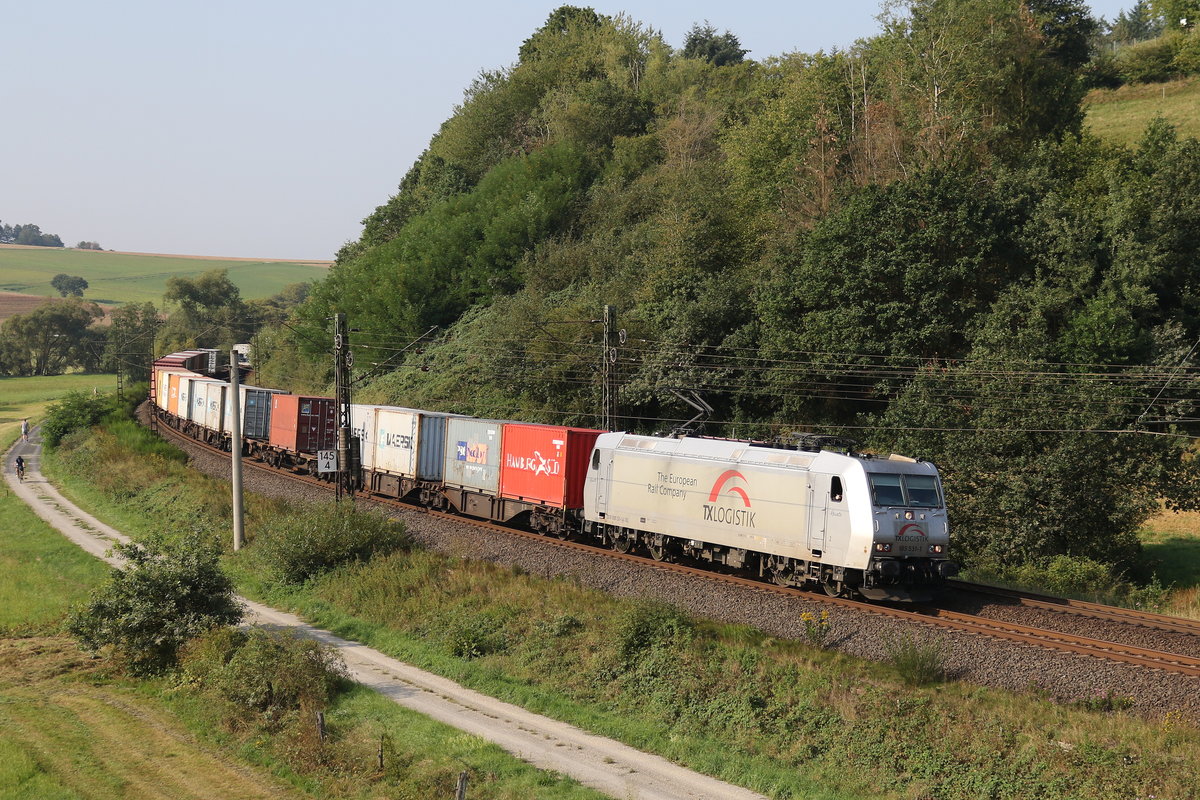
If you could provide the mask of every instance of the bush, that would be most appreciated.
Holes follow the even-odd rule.
[[[349,503],[341,504],[329,503],[309,506],[270,520],[257,536],[256,541],[259,556],[274,579],[287,584],[300,584],[310,578],[346,564],[368,561],[372,556],[406,548],[410,543],[401,524],[376,513],[360,512]]]
[[[446,629],[445,641],[450,654],[460,658],[471,659],[502,652],[507,648],[507,638],[504,631],[505,615],[499,612],[484,611],[475,613],[463,612],[451,619]]]
[[[1200,35],[1193,33],[1184,37],[1175,53],[1171,66],[1179,73],[1185,75],[1195,75],[1200,74]]]
[[[934,641],[924,641],[909,634],[904,634],[885,638],[883,643],[886,659],[897,671],[901,678],[910,685],[919,686],[941,681],[945,678],[945,652],[941,643]]]
[[[50,448],[56,447],[65,436],[74,431],[91,427],[118,410],[119,406],[114,394],[93,394],[81,391],[74,391],[67,394],[60,400],[49,405],[46,418],[41,425],[41,432],[43,443]]]
[[[339,652],[315,640],[296,637],[287,632],[253,628],[248,631],[227,629],[213,631],[193,641],[181,653],[181,664],[187,676],[229,703],[241,716],[256,715],[271,725],[279,723],[292,712],[321,710],[326,707],[342,681],[349,677]]]
[[[690,641],[694,634],[694,623],[684,613],[666,604],[651,602],[639,602],[630,607],[617,621],[615,643],[620,658],[627,663],[643,652],[656,647],[669,646]]]
[[[93,591],[87,605],[73,612],[68,622],[68,631],[87,649],[95,651],[109,645],[134,675],[156,674],[174,666],[180,647],[190,639],[214,628],[235,624],[242,618],[242,609],[235,597],[232,583],[218,564],[219,548],[212,542],[195,538],[168,546],[156,543],[145,546],[135,543],[114,545],[114,551],[126,559],[126,567],[115,570],[107,582]]]
[[[1180,35],[1176,33],[1164,35],[1156,39],[1138,43],[1122,49],[1116,57],[1121,77],[1128,83],[1149,83],[1167,81],[1178,72],[1173,63],[1177,52],[1182,43]]]

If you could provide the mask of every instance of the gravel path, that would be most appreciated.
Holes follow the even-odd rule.
[[[828,611],[831,624],[830,648],[852,655],[882,662],[886,657],[884,642],[903,635],[941,643],[949,676],[968,682],[1015,691],[1035,691],[1061,701],[1086,700],[1111,695],[1132,701],[1132,710],[1156,720],[1172,710],[1194,718],[1200,716],[1200,680],[1140,667],[1121,665],[1086,656],[1063,653],[881,617],[869,612],[830,607],[819,602],[744,589],[709,579],[663,572],[650,565],[632,566],[597,555],[570,551],[493,532],[419,512],[370,503],[403,521],[414,539],[425,547],[459,557],[487,560],[546,577],[569,576],[582,585],[620,596],[661,600],[705,618],[754,626],[776,637],[803,639],[802,613]],[[1185,654],[1200,655],[1200,638],[1000,604],[989,604],[984,614],[1012,621]],[[312,500],[312,487],[249,467],[244,472],[245,489],[276,497]],[[187,447],[194,467],[212,476],[229,479],[229,460],[196,447]]]

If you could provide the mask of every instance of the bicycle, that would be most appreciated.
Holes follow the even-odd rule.
[[[18,463],[16,466],[16,470],[19,481],[23,482],[25,475],[25,467],[23,463]]]

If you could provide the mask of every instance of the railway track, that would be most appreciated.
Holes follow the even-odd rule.
[[[361,499],[400,509],[416,511],[518,539],[538,541],[542,545],[580,552],[707,581],[739,586],[750,591],[794,597],[869,614],[1056,651],[1089,656],[1098,659],[1192,677],[1200,677],[1200,658],[1036,627],[929,606],[896,607],[834,597],[790,587],[784,587],[741,576],[616,551],[566,539],[558,539],[469,517],[431,510],[384,497],[359,495]],[[1000,597],[1025,606],[1128,625],[1151,627],[1200,637],[1200,623],[1137,611],[953,581],[955,589]],[[300,482],[332,493],[332,483],[246,459],[243,466]],[[219,449],[195,440],[170,427],[159,424],[158,430],[169,438],[215,453],[229,455]]]

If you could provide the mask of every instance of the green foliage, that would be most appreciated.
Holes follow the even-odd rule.
[[[1178,74],[1178,69],[1173,63],[1182,41],[1180,34],[1165,34],[1155,39],[1134,44],[1122,49],[1118,54],[1117,63],[1121,78],[1128,83],[1150,83],[1166,81]]]
[[[112,311],[109,317],[110,324],[108,329],[102,365],[104,369],[119,373],[133,381],[148,381],[155,354],[155,336],[160,323],[158,310],[152,302],[140,303],[127,303]]]
[[[945,664],[946,654],[944,647],[939,641],[923,639],[907,633],[883,637],[882,643],[886,661],[894,667],[903,681],[912,686],[922,686],[943,681],[946,676]]]
[[[96,394],[79,390],[70,392],[61,399],[49,405],[41,428],[42,440],[47,447],[54,449],[67,434],[95,425],[118,409],[115,394]]]
[[[72,296],[81,297],[83,293],[89,286],[88,281],[79,276],[71,276],[64,273],[60,273],[51,280],[51,284],[59,293],[63,297]]]
[[[20,224],[10,225],[0,224],[0,243],[14,243],[20,245],[50,247],[63,247],[63,242],[57,234],[44,234],[36,224]]]
[[[182,671],[216,701],[228,707],[236,718],[255,717],[269,728],[275,728],[297,712],[311,713],[326,708],[348,673],[340,654],[333,648],[315,640],[298,637],[286,631],[276,631],[255,627],[248,629],[216,628],[189,642],[181,651],[179,661]]]
[[[654,649],[687,643],[695,633],[694,624],[691,619],[675,607],[666,604],[653,602],[640,602],[628,606],[615,624],[614,649],[624,663],[630,663]]]
[[[210,347],[229,349],[233,344],[244,341],[252,331],[239,289],[230,279],[226,269],[216,269],[204,273],[193,279],[186,276],[174,276],[167,281],[164,301],[178,306],[156,333],[155,347],[158,352],[167,353],[187,349]]]
[[[114,545],[113,551],[125,559],[125,566],[115,570],[107,582],[92,593],[88,603],[72,613],[67,629],[86,648],[94,651],[109,646],[131,673],[139,675],[155,674],[174,666],[179,649],[190,639],[214,628],[236,624],[242,618],[242,610],[235,598],[232,584],[218,564],[219,548],[210,541],[196,537],[177,541],[169,545],[152,542],[144,545],[135,543]]]
[[[0,374],[19,376],[60,374],[74,367],[94,372],[100,365],[99,354],[104,345],[104,333],[90,325],[104,315],[98,304],[73,297],[66,301],[47,302],[27,314],[17,314],[6,319],[0,327]]]
[[[342,505],[326,503],[312,505],[291,511],[270,520],[260,529],[254,543],[258,556],[276,581],[291,584],[298,584],[343,565],[367,561],[374,556],[389,553],[408,546],[408,539],[401,524],[377,513],[357,511],[351,504]]]
[[[706,21],[702,26],[696,22],[687,34],[682,53],[685,58],[700,58],[716,66],[725,66],[742,62],[747,51],[741,48],[739,39],[727,30],[719,36],[715,27]]]

